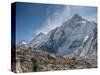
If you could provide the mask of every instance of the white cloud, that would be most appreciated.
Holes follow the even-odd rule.
[[[70,7],[68,6],[64,6],[64,8],[57,10],[53,11],[53,13],[50,17],[49,15],[49,11],[50,12],[48,7],[47,13],[48,17],[46,21],[44,23],[43,27],[42,27],[36,31],[36,35],[37,34],[41,32],[45,33],[45,34],[49,32],[51,30],[55,28],[60,26],[63,22],[67,20],[70,14]]]

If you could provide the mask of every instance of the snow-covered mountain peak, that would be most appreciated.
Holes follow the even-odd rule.
[[[72,17],[74,19],[79,18],[77,19],[82,19],[82,17],[80,15],[76,14]]]
[[[82,20],[82,23],[88,21],[86,20],[81,16],[78,14],[76,14],[72,16],[70,20],[70,21],[75,22],[79,22],[77,21],[81,22]]]
[[[25,44],[23,45],[27,44],[25,40],[20,41],[18,44]]]
[[[35,47],[39,46],[41,42],[44,38],[46,34],[45,34],[41,32],[42,33],[40,33],[34,38],[33,39],[28,45],[31,47]]]
[[[36,36],[41,36],[45,35],[45,34],[41,32]]]
[[[82,50],[81,48],[82,52],[81,50],[82,54],[82,55],[84,54],[85,55],[89,50],[90,52],[94,49],[91,47],[92,42],[93,44],[92,46],[94,45],[95,46],[96,44],[96,35],[94,38],[94,33],[95,35],[97,34],[93,32],[95,31],[96,33],[97,29],[96,31],[97,24],[87,20],[87,19],[82,18],[80,15],[76,14],[75,15],[71,17],[68,21],[64,22],[61,26],[56,28],[52,30],[48,33],[47,34],[41,33],[39,34],[31,41],[30,46],[34,48],[41,49],[39,50],[44,50],[46,51],[55,53],[62,56],[65,55],[79,52],[74,50],[80,49],[81,46]],[[96,46],[95,48],[94,46],[95,49],[93,52],[96,52]],[[87,50],[85,52],[85,54],[83,50]],[[95,40],[94,41],[94,42],[91,41]],[[92,54],[90,53],[89,53],[90,55]],[[84,45],[87,44],[86,46]]]
[[[40,33],[32,40],[38,40],[42,39],[43,36],[44,38],[45,34],[41,32],[42,33]]]
[[[27,42],[24,40],[21,41],[16,44],[19,46],[25,47],[28,47]]]
[[[84,19],[84,18],[77,14],[74,15],[69,19],[65,22],[63,23],[61,27],[67,29],[65,28],[71,27],[69,28],[73,27],[80,26],[78,25],[84,24],[88,22],[88,20]]]

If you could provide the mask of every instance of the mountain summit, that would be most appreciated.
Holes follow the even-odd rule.
[[[82,17],[80,15],[76,14],[71,18],[80,20],[81,19],[82,21]]]
[[[39,33],[28,45],[31,47],[37,48],[41,43],[41,42],[43,39],[45,35],[44,33]]]

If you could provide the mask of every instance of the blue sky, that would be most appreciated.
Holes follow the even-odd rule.
[[[78,14],[84,18],[89,20],[91,21],[95,21],[96,23],[97,15],[97,9],[96,7],[78,6],[61,5],[46,4],[30,3],[16,3],[16,41],[18,42],[22,40],[30,41],[31,40],[38,34],[41,32],[45,33],[45,34],[51,30],[59,26],[61,26],[61,24],[65,21],[66,21],[75,14],[77,13]]]

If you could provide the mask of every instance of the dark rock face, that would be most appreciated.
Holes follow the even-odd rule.
[[[92,33],[90,37],[89,38],[89,39],[86,40],[81,47],[77,49],[74,53],[74,56],[88,58],[93,59],[97,59],[97,32],[96,27],[93,31],[93,35]]]

